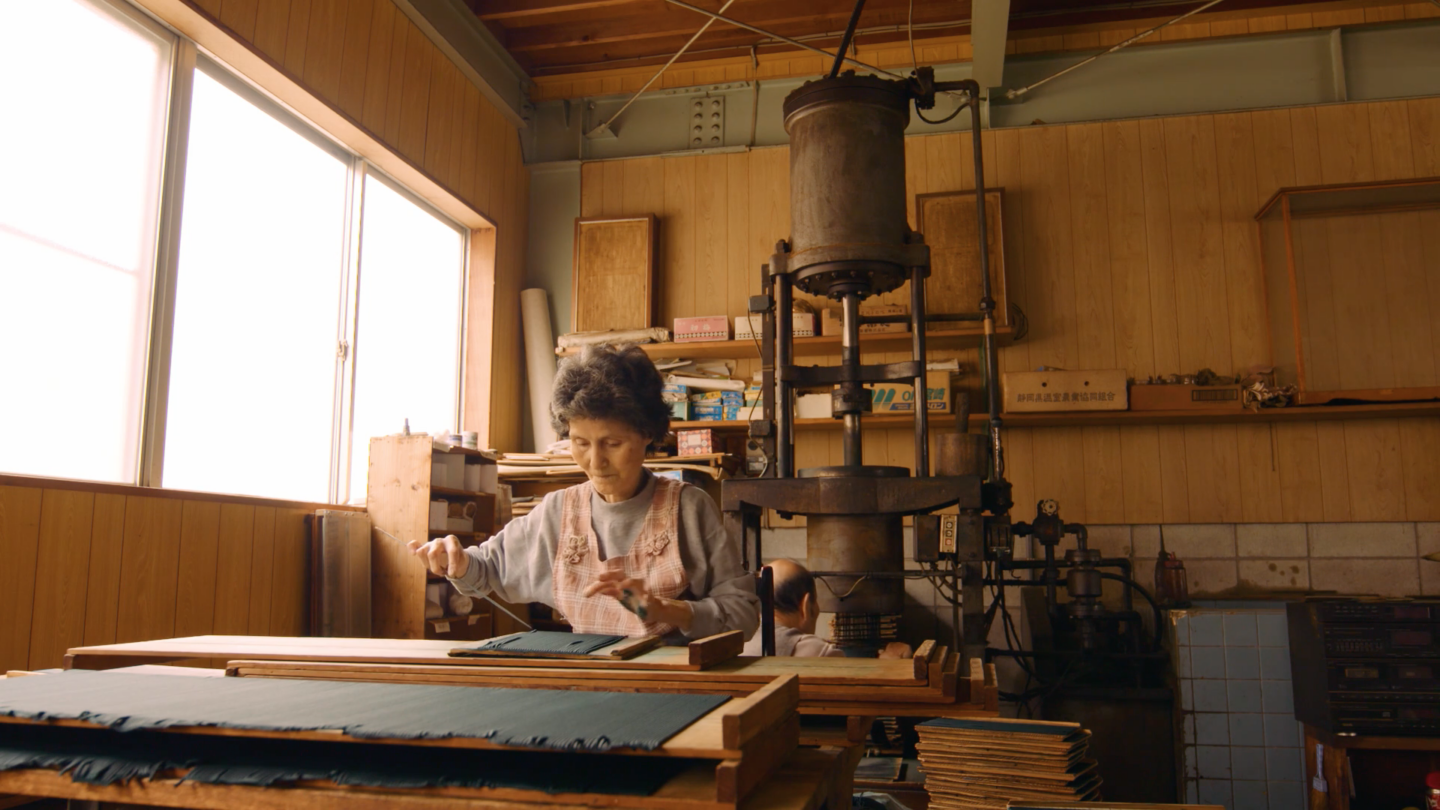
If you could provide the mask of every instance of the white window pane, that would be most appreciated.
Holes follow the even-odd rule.
[[[0,134],[0,278],[0,425],[7,426],[0,444],[0,471],[133,483],[136,473],[170,61],[172,43],[105,8],[71,0],[0,3]],[[57,449],[59,437],[84,451]]]
[[[364,500],[370,437],[399,433],[408,418],[412,431],[429,433],[456,428],[462,280],[464,242],[461,233],[375,178],[366,177],[362,221],[358,314],[355,350],[355,382],[350,500],[358,503]]]
[[[186,172],[166,433],[163,482],[166,487],[315,501],[328,501],[338,321],[342,284],[347,165],[204,73],[196,71]]]

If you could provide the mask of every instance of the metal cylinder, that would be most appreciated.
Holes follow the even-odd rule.
[[[907,239],[904,134],[909,118],[909,93],[904,82],[883,80],[875,77],[846,75],[807,83],[790,94],[784,102],[784,124],[790,140],[791,170],[791,269],[806,292],[837,296],[850,289],[868,295],[892,290],[908,279],[908,269],[900,265]]]
[[[807,517],[807,564],[814,571],[897,572],[904,570],[902,516],[893,515],[823,516],[811,515]],[[821,612],[839,613],[897,614],[903,611],[903,580],[840,576],[827,576],[816,585]]]
[[[977,476],[983,478],[988,475],[990,464],[990,441],[987,435],[963,433],[943,433],[935,436],[937,454],[936,467],[937,474],[943,476]]]

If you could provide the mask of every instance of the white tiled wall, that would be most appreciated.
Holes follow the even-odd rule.
[[[1181,713],[1183,778],[1188,803],[1224,805],[1229,810],[1305,810],[1300,724],[1294,719],[1285,614],[1283,609],[1198,609],[1171,612],[1174,631],[1176,678]]]

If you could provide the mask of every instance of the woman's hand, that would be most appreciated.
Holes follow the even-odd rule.
[[[660,598],[650,594],[644,580],[627,577],[623,571],[608,571],[600,574],[595,581],[583,591],[583,597],[607,596],[615,599],[643,621],[667,624],[686,632],[690,629],[693,619],[693,611],[688,601]]]
[[[425,562],[429,570],[438,575],[453,578],[463,578],[468,571],[471,561],[455,535],[448,536],[427,542],[413,540],[406,544],[410,551]]]

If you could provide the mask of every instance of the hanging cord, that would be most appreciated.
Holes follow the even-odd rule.
[[[909,48],[912,59],[912,68],[918,72],[918,60],[916,54],[914,43],[914,35],[913,12],[914,0],[909,0],[907,16],[907,35],[909,44]],[[1434,2],[1440,3],[1440,0],[1431,0]]]
[[[664,74],[689,48],[698,39],[711,27],[717,18],[712,18],[707,20],[701,28],[629,99],[625,103],[617,112],[612,115],[603,123],[589,131],[587,135],[596,135],[606,130],[630,106]],[[718,13],[723,13],[736,0],[727,0]]]
[[[1188,12],[1130,38],[1116,45],[1101,53],[1097,54],[1025,87],[1006,91],[1006,97],[1010,99],[1018,98],[1036,88],[1109,54],[1116,52],[1155,33],[1160,30],[1216,5],[1223,0],[1210,0],[1202,5]],[[1439,5],[1440,0],[1431,0]]]
[[[856,0],[849,22],[841,41],[833,65],[828,75],[830,79],[836,77],[845,60],[845,55],[848,51],[866,0]]]
[[[916,116],[926,123],[934,125],[938,125],[946,123],[955,118],[973,102],[967,93],[965,97],[958,105],[954,111],[944,118],[937,120],[927,119],[918,104],[918,98],[916,101],[915,108]]]

